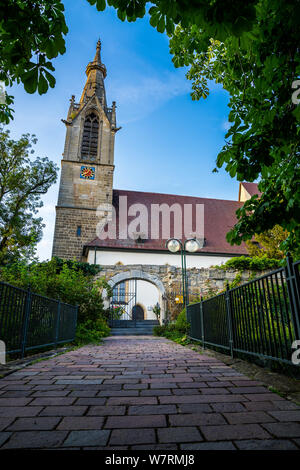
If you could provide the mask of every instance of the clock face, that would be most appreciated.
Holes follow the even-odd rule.
[[[83,166],[81,166],[80,177],[80,178],[90,180],[94,180],[95,178],[95,167]]]

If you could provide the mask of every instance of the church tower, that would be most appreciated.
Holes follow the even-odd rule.
[[[88,64],[86,70],[87,80],[79,103],[75,103],[75,96],[71,97],[67,120],[62,120],[66,126],[66,137],[61,169],[60,185],[58,198],[52,256],[57,256],[64,259],[73,259],[82,260],[83,245],[96,238],[96,226],[99,221],[96,216],[97,207],[101,204],[112,203],[114,160],[114,141],[117,130],[116,123],[116,105],[114,101],[111,108],[107,108],[104,80],[107,74],[105,65],[101,61],[101,44],[100,39],[97,44],[94,60]]]

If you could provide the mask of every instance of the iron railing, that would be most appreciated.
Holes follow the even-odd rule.
[[[288,256],[286,266],[232,289],[227,288],[225,292],[197,303],[188,305],[187,310],[187,319],[190,324],[189,337],[201,342],[203,346],[212,346],[220,348],[233,356],[235,352],[292,364],[293,342],[300,339],[300,261],[293,263],[292,259]]]
[[[26,351],[48,346],[55,346],[62,343],[73,341],[75,337],[77,320],[78,307],[71,305],[33,293],[30,289],[26,290],[12,286],[6,283],[0,282],[0,340],[4,341],[6,348],[6,353],[13,354],[19,354],[24,358]]]

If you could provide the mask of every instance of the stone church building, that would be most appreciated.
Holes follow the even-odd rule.
[[[211,278],[217,287],[218,281],[211,272],[210,267],[223,263],[231,257],[247,254],[246,245],[232,246],[226,242],[226,234],[236,221],[235,211],[258,190],[255,183],[241,183],[236,201],[122,190],[113,189],[115,135],[119,130],[116,120],[116,104],[113,100],[110,108],[107,103],[104,81],[107,75],[106,67],[101,60],[101,44],[100,39],[97,44],[95,57],[86,67],[87,80],[78,104],[72,95],[66,120],[62,120],[66,127],[66,133],[61,172],[52,255],[65,259],[75,259],[102,266],[101,276],[106,275],[114,291],[115,304],[124,306],[124,319],[152,320],[156,318],[152,308],[159,303],[162,319],[166,313],[166,298],[171,291],[181,293],[181,255],[172,253],[165,247],[168,238],[195,238],[195,231],[184,232],[178,237],[178,227],[184,229],[184,209],[189,208],[192,212],[199,207],[202,223],[200,250],[187,254],[186,259],[189,285],[200,294],[204,281]],[[144,213],[143,221],[136,216],[141,213],[141,206]],[[134,228],[129,234],[130,223]],[[124,209],[127,217],[124,223]],[[167,218],[166,227],[162,226]],[[111,230],[107,229],[110,223]]]

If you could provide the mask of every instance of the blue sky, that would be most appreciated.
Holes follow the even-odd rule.
[[[218,174],[212,173],[217,155],[222,148],[227,127],[228,105],[228,94],[219,86],[212,84],[210,97],[195,103],[190,96],[191,85],[185,77],[186,69],[175,69],[171,60],[167,36],[159,33],[150,25],[147,17],[134,23],[120,22],[113,7],[100,13],[85,0],[65,0],[66,19],[69,30],[66,40],[67,52],[53,61],[55,67],[56,86],[45,95],[28,95],[21,85],[7,91],[15,96],[15,118],[10,127],[13,138],[19,138],[23,132],[37,135],[36,155],[48,157],[60,166],[65,138],[65,127],[60,119],[65,119],[72,93],[79,100],[86,79],[85,70],[87,63],[93,59],[98,38],[102,40],[102,61],[106,65],[108,73],[105,81],[108,105],[113,101],[117,101],[117,120],[122,129],[116,134],[114,188],[187,195],[212,198],[238,200],[238,182],[234,180],[222,169]],[[41,260],[51,258],[51,252],[59,180],[43,199],[44,207],[39,211],[46,225],[43,239],[38,246],[38,254]]]

